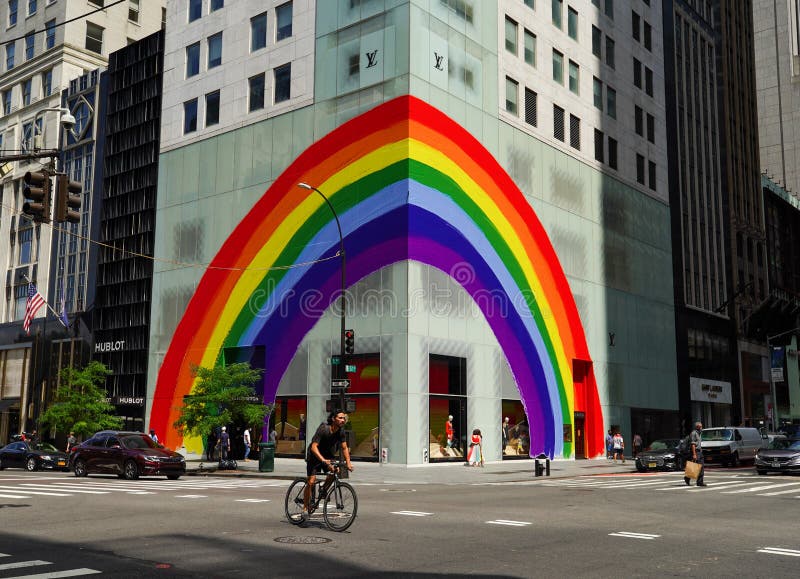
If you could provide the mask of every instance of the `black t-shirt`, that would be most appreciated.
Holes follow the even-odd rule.
[[[340,444],[345,441],[344,434],[344,430],[341,428],[335,432],[332,432],[332,426],[323,422],[319,427],[313,437],[311,443],[317,443],[320,454],[326,459],[332,459],[336,457]],[[309,451],[309,460],[318,462],[317,456]]]

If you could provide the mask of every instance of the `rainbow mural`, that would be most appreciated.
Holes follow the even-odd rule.
[[[204,274],[178,326],[160,369],[151,409],[150,427],[165,435],[167,447],[178,448],[182,442],[173,426],[183,397],[192,390],[191,365],[214,366],[225,347],[266,346],[264,401],[273,402],[280,380],[302,340],[340,291],[340,262],[335,257],[339,240],[333,215],[320,196],[298,190],[297,183],[311,183],[327,195],[339,215],[345,240],[349,284],[393,263],[412,259],[450,273],[467,264],[472,275],[457,280],[470,295],[503,295],[511,307],[499,313],[477,300],[507,359],[529,419],[532,455],[572,456],[570,437],[574,411],[584,412],[587,457],[603,453],[603,421],[586,340],[570,288],[554,250],[528,201],[491,154],[468,132],[443,113],[415,97],[403,96],[381,105],[344,124],[308,148],[280,176],[227,239]],[[583,361],[589,369],[579,386],[573,386],[573,360]],[[316,314],[308,314],[300,301],[314,291],[321,299]],[[287,270],[270,267],[309,262],[314,264]]]

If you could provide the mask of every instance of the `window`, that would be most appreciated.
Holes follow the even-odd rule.
[[[524,5],[532,9],[535,9],[535,0],[524,0]]]
[[[642,66],[640,61],[634,57],[633,60],[633,69],[634,85],[638,88],[642,89]]]
[[[518,83],[509,77],[506,77],[506,91],[505,108],[507,112],[517,115],[518,113]]]
[[[551,0],[552,17],[552,21],[553,25],[560,29],[562,29],[563,0]]]
[[[636,134],[640,136],[644,136],[643,121],[643,110],[639,106],[635,106],[635,130]]]
[[[14,66],[15,54],[15,44],[12,42],[6,45],[6,66],[7,70],[11,70]]]
[[[656,191],[656,164],[652,161],[648,161],[648,172],[649,188],[654,191]]]
[[[569,37],[577,41],[578,39],[578,12],[571,7],[568,7],[568,33]]]
[[[22,82],[22,105],[27,106],[31,104],[32,81],[33,80],[29,78]]]
[[[220,9],[224,7],[224,0],[209,0],[209,12],[212,12]]]
[[[186,48],[186,78],[189,78],[198,74],[199,74],[200,52],[200,43],[194,43]]]
[[[265,105],[265,73],[260,74],[249,78],[249,112],[254,112],[252,111],[263,109]]]
[[[601,4],[601,0],[592,0],[592,4],[598,8],[600,8]]]
[[[222,32],[213,35],[208,38],[208,70],[221,65],[222,61]]]
[[[535,127],[537,126],[538,120],[538,97],[537,93],[526,87],[525,90],[525,122]]]
[[[552,57],[552,70],[553,80],[559,84],[563,84],[563,54],[553,48]]]
[[[643,185],[645,184],[645,161],[644,157],[640,154],[636,154],[636,178],[637,182]]]
[[[646,21],[644,21],[644,46],[648,51],[652,51],[652,29],[650,24]]]
[[[291,37],[292,33],[292,29],[293,9],[292,2],[288,2],[276,8],[276,41]]]
[[[506,16],[505,21],[505,47],[507,51],[517,56],[517,44],[518,26],[516,22]]]
[[[52,70],[49,70],[42,73],[42,90],[44,98],[52,94]]]
[[[290,99],[291,95],[290,89],[291,75],[291,63],[288,63],[279,67],[274,70],[274,102],[277,103]]]
[[[615,41],[606,35],[606,63],[610,68],[615,69]]]
[[[570,116],[570,146],[580,151],[580,119],[572,114]]]
[[[193,99],[184,103],[184,134],[195,132],[197,129],[197,99]]]
[[[601,30],[597,26],[592,25],[592,54],[598,58],[601,58],[601,54],[602,34]]]
[[[26,60],[32,59],[34,55],[34,45],[35,33],[31,32],[25,36],[25,56]]]
[[[3,108],[3,114],[7,115],[11,113],[12,103],[12,89],[7,89],[9,90],[4,91],[2,96]]]
[[[654,123],[654,116],[647,113],[647,138],[651,143],[655,143],[655,137],[654,132],[655,134]]]
[[[594,138],[595,160],[599,162],[604,162],[604,135],[602,131],[595,129],[594,132]]]
[[[524,34],[524,59],[526,63],[534,67],[536,66],[536,36],[531,32],[525,29]]]
[[[49,21],[45,23],[46,31],[46,36],[45,45],[46,49],[54,48],[55,44],[55,27],[56,23],[55,19]]]
[[[214,91],[214,92],[206,94],[205,99],[205,126],[208,127],[219,123],[220,103],[220,91]]]
[[[565,139],[565,129],[564,125],[565,111],[561,108],[554,104],[553,111],[554,133],[554,137],[559,140],[563,142]]]
[[[606,16],[613,20],[614,18],[614,1],[612,0],[605,0],[605,12]]]
[[[641,27],[641,20],[639,14],[632,10],[632,20],[631,18],[632,26],[632,36],[635,41],[639,42],[641,39],[640,33]]]
[[[17,265],[22,265],[31,263],[33,244],[33,227],[27,227],[18,231],[17,235],[18,239],[18,256]]]
[[[595,107],[602,111],[603,109],[603,84],[601,80],[596,77],[593,77],[593,102]]]
[[[569,64],[569,90],[575,94],[579,94],[579,65],[570,59]]]
[[[97,53],[102,54],[103,35],[104,29],[96,24],[87,21],[86,26],[86,32],[85,47],[86,49]]]
[[[251,52],[254,52],[262,48],[266,47],[267,31],[267,13],[263,13],[252,18],[251,19]]]
[[[202,0],[189,0],[188,5],[188,21],[192,22],[202,17]]]
[[[647,67],[645,67],[645,91],[648,96],[653,96],[653,71]]]
[[[17,21],[18,11],[18,0],[9,0],[9,13],[8,26],[10,27],[16,25]]]
[[[128,11],[128,20],[135,23],[139,23],[140,6],[140,0],[129,0]]]
[[[37,0],[28,0],[28,16],[35,14],[37,11]]]
[[[608,86],[606,88],[606,107],[607,113],[611,118],[615,119],[617,118],[616,107],[616,91],[612,87]]]
[[[617,141],[609,136],[608,141],[608,163],[609,167],[615,170],[619,169],[618,168],[617,153]]]

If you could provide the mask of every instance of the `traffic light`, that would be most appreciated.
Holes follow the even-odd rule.
[[[80,220],[80,215],[82,184],[77,181],[71,181],[66,174],[58,174],[56,177],[56,204],[54,221],[61,222],[78,223]]]
[[[355,335],[353,329],[347,329],[344,333],[344,346],[345,354],[354,354],[354,341]]]
[[[23,206],[23,212],[32,217],[36,222],[50,223],[51,195],[51,186],[50,175],[48,171],[43,170],[39,172],[26,172],[24,179],[25,186],[23,192],[24,197],[31,200],[33,202],[25,202]]]

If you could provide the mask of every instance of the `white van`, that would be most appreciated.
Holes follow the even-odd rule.
[[[756,453],[765,444],[758,429],[747,427],[722,427],[720,428],[707,428],[702,431],[702,450],[705,462],[721,463],[726,466],[737,466],[743,461],[754,461]]]

